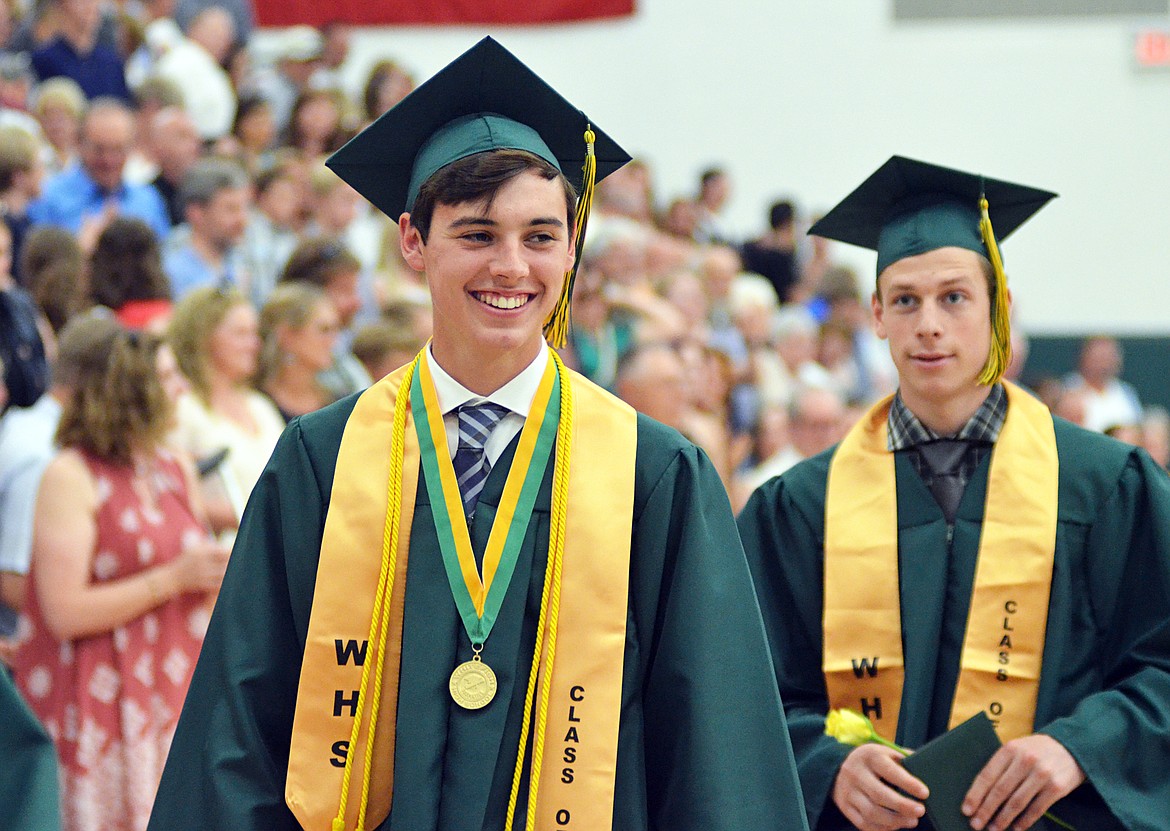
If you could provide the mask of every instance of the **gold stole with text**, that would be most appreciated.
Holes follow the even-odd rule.
[[[993,450],[974,583],[950,724],[952,728],[981,710],[987,712],[1003,741],[1032,733],[1045,636],[1056,538],[1059,466],[1052,417],[1043,404],[1010,383],[1005,383],[1009,404],[1006,420]],[[887,422],[892,395],[875,405],[848,434],[835,453],[829,469],[825,515],[824,615],[824,668],[830,708],[849,707],[870,716],[880,736],[894,741],[904,682],[898,547],[898,521],[894,455],[887,447]]]
[[[570,459],[562,597],[547,730],[537,805],[537,830],[560,828],[570,817],[574,827],[609,828],[612,822],[625,643],[637,430],[635,411],[576,373],[571,375],[575,414]],[[368,735],[368,718],[363,725],[357,747],[348,749],[363,661],[375,659],[374,647],[365,644],[379,573],[390,470],[391,424],[397,390],[407,370],[404,366],[362,393],[345,427],[333,481],[298,692],[286,786],[286,801],[305,831],[329,831],[337,811],[346,752],[356,752],[353,787],[360,791],[360,765]],[[419,475],[419,448],[413,422],[408,413],[402,481],[402,502],[396,575],[391,596],[390,625],[381,686],[381,710],[375,735],[366,828],[375,828],[388,816],[392,800],[394,747],[410,527]],[[347,805],[345,829],[356,828],[360,799],[350,798]],[[567,742],[576,749],[571,777],[562,775]],[[488,706],[510,706],[502,699]]]

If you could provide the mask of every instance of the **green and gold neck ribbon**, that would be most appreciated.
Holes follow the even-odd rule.
[[[443,561],[457,607],[472,645],[483,645],[491,631],[511,580],[547,464],[554,446],[560,413],[559,392],[560,383],[555,361],[549,360],[524,426],[484,555],[482,580],[476,566],[461,496],[449,452],[444,422],[427,361],[419,360],[419,370],[414,376],[410,392],[411,409],[417,433],[425,482],[430,499]]]

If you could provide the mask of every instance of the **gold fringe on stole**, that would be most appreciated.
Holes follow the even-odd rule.
[[[1051,415],[1043,405],[1009,382],[1007,419],[992,454],[976,573],[951,722],[953,727],[983,709],[1006,740],[1031,733],[1040,677],[1056,539],[1059,464]],[[824,668],[830,708],[847,707],[868,712],[882,737],[895,741],[904,677],[901,631],[896,490],[893,454],[886,449],[889,397],[876,405],[851,431],[836,452],[830,466],[826,503],[824,626]],[[881,699],[882,718],[873,718],[874,699]]]

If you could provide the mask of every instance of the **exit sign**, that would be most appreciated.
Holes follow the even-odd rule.
[[[1134,45],[1134,57],[1138,68],[1159,68],[1170,69],[1170,30],[1154,29],[1140,30],[1136,35]]]

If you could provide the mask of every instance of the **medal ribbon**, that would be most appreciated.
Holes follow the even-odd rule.
[[[950,724],[952,728],[980,710],[987,712],[1003,741],[1032,733],[1040,676],[1055,551],[1059,463],[1051,414],[1041,403],[1007,382],[1008,414],[992,454],[974,584]],[[880,736],[894,741],[904,681],[898,557],[899,542],[894,457],[887,447],[887,417],[892,396],[877,404],[851,431],[835,452],[828,476],[825,525],[824,670],[830,708],[845,707],[868,711]]]
[[[448,448],[445,426],[427,361],[421,359],[411,385],[410,400],[426,483],[443,560],[455,603],[472,644],[482,645],[489,636],[509,586],[527,530],[535,502],[555,441],[560,415],[559,378],[555,360],[549,360],[521,434],[484,555],[482,580],[475,562],[462,500]]]

